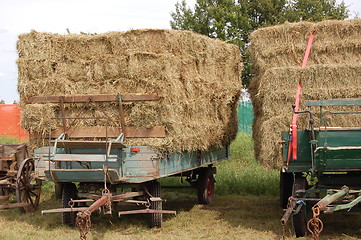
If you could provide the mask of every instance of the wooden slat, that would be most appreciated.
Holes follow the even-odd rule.
[[[32,103],[60,103],[62,98],[64,103],[84,103],[89,101],[89,99],[96,102],[111,102],[118,101],[118,95],[77,95],[75,96],[43,96],[31,97],[25,100],[25,102],[29,104]],[[123,102],[146,101],[155,101],[161,99],[155,94],[121,94]]]
[[[93,138],[100,137],[105,137],[106,135],[106,128],[104,127],[95,126],[91,127],[83,127],[69,128],[67,132],[67,137],[72,138],[90,138],[95,137]],[[121,131],[117,128],[110,128],[109,126],[108,131],[108,137],[113,138],[117,137],[120,135]],[[54,131],[53,130],[51,137],[55,138],[59,137],[62,132],[63,134],[63,129],[58,129]]]
[[[11,203],[9,204],[4,204],[0,205],[0,209],[7,209],[16,208],[27,207],[31,205],[30,203]]]
[[[151,128],[137,127],[132,127],[126,126],[125,128],[126,136],[124,137],[131,138],[164,138],[166,135],[164,126],[156,126]],[[81,138],[105,138],[106,134],[105,130],[107,129],[103,126],[94,126],[92,127],[84,127],[70,128],[68,131],[68,138],[74,138],[72,139]],[[117,128],[108,128],[108,138],[115,138],[120,135],[122,131]],[[59,137],[62,132],[63,134],[63,129],[56,129],[58,130],[52,131],[51,138],[55,138]],[[32,134],[31,138],[47,138],[47,135],[43,136],[37,135]]]
[[[62,148],[85,148],[89,149],[96,148],[103,148],[105,149],[108,143],[104,141],[59,141],[57,145],[57,147]],[[122,148],[127,147],[123,144],[118,142],[114,143],[112,143],[112,148]]]

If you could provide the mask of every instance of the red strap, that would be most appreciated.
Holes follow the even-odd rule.
[[[297,124],[298,114],[293,114],[292,125],[292,157],[295,161],[297,158]],[[299,111],[299,107],[301,94],[302,89],[302,85],[299,81],[297,88],[296,98],[295,103],[295,107],[294,111],[297,112]]]
[[[293,160],[297,160],[297,123],[298,115],[297,113],[293,113],[292,122],[290,129],[290,131],[291,129],[289,146],[287,160],[287,164],[289,163],[291,155],[291,151],[292,153],[292,158]],[[305,68],[307,64],[309,57],[314,37],[314,26],[310,35],[308,43],[303,60],[301,68]],[[302,90],[302,85],[300,81],[297,86],[297,90],[295,100],[295,106],[294,111],[297,112],[299,111],[299,107],[301,94]]]
[[[309,37],[308,45],[307,46],[304,57],[301,68],[305,68],[307,64],[309,57],[310,52],[312,45],[314,37],[314,28],[313,26],[311,33]]]

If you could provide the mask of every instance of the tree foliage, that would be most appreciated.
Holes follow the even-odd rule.
[[[244,61],[244,70],[242,75],[243,83],[246,87],[249,83],[250,77],[249,53],[247,51],[248,37],[251,32],[260,27],[269,26],[283,23],[286,21],[292,22],[304,20],[305,21],[321,21],[327,19],[344,19],[348,17],[348,10],[344,3],[337,4],[335,0],[238,0],[197,0],[193,8],[188,6],[185,0],[175,4],[175,11],[171,13],[172,20],[170,22],[172,29],[185,30],[190,30],[214,38],[218,38],[231,43],[235,44],[240,47]]]

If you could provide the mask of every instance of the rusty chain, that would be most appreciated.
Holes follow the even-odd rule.
[[[82,240],[86,240],[86,236],[89,232],[90,231],[91,223],[90,217],[91,213],[87,211],[85,211],[77,214],[76,221],[76,228],[77,226],[80,232],[80,239]]]
[[[112,201],[111,203],[112,194],[109,189],[105,188],[102,192],[102,196],[106,195],[108,196],[107,201],[104,206],[104,213],[107,214],[111,214],[112,212]]]
[[[312,235],[312,237],[316,240],[320,239],[319,238],[320,233],[323,231],[323,223],[319,218],[320,213],[321,211],[320,206],[316,204],[316,205],[312,207],[313,215],[312,219],[309,220],[307,224],[307,228],[308,230]]]

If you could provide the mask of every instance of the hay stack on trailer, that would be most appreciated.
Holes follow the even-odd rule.
[[[291,23],[259,29],[251,34],[252,71],[255,75],[250,86],[250,91],[254,107],[255,117],[253,128],[255,147],[255,153],[258,160],[268,167],[279,167],[282,162],[280,149],[281,131],[287,131],[291,122],[292,114],[292,106],[295,97],[297,82],[301,82],[303,86],[300,109],[304,109],[304,101],[309,100],[318,100],[334,98],[356,98],[361,96],[361,20],[339,21],[334,20],[317,23],[303,22]],[[335,117],[330,121],[330,126],[361,126],[360,116],[351,114]],[[313,27],[315,35],[307,67],[301,70],[302,61],[310,33]],[[307,116],[301,114],[298,123],[300,129],[308,126]],[[329,107],[329,110],[337,111],[337,108]],[[319,120],[315,119],[317,125]]]
[[[238,47],[188,31],[164,30],[153,30],[149,29],[91,35],[61,35],[34,31],[19,36],[18,46],[19,58],[17,63],[19,71],[18,90],[21,96],[22,118],[22,125],[30,132],[33,143],[40,147],[42,141],[36,141],[35,136],[46,138],[49,129],[54,130],[61,128],[61,121],[53,121],[50,117],[59,117],[60,107],[55,104],[27,104],[26,99],[38,96],[67,96],[91,94],[120,94],[131,93],[158,94],[161,100],[157,102],[129,103],[124,105],[126,126],[142,127],[165,126],[166,138],[127,138],[127,145],[146,145],[167,151],[204,150],[212,146],[229,144],[237,132],[237,109],[240,86],[241,59]],[[117,104],[102,103],[102,107],[108,115],[116,119],[120,116]],[[77,126],[106,126],[105,121],[101,119],[82,119]],[[76,104],[67,104],[65,110],[73,117],[78,115],[84,105]],[[96,108],[88,106],[82,117],[100,117],[104,114]],[[109,122],[110,126],[119,128],[121,126]]]

